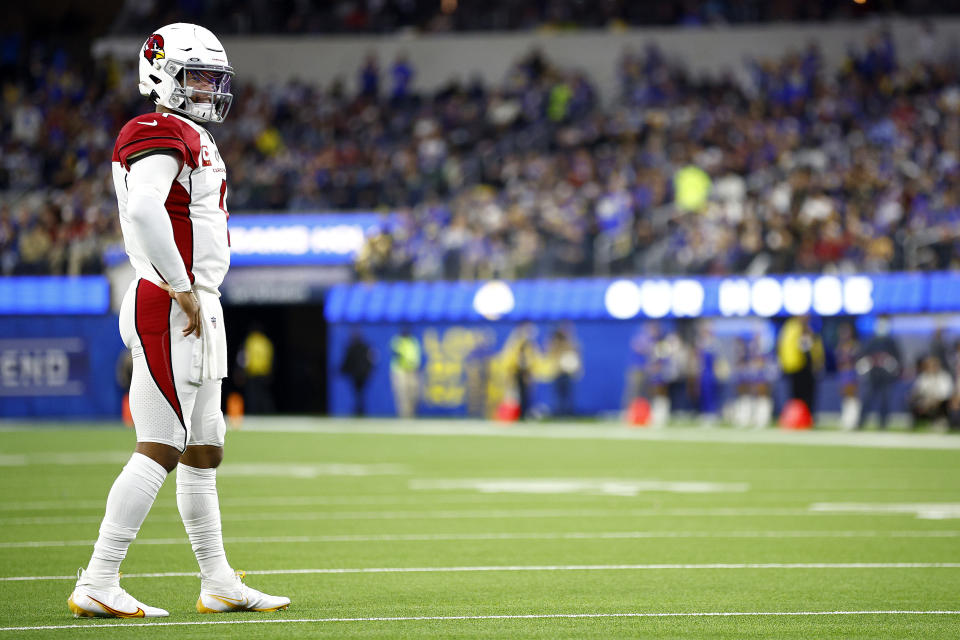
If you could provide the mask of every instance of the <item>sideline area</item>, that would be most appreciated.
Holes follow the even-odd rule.
[[[250,431],[409,435],[511,437],[557,439],[637,440],[761,444],[778,444],[927,449],[960,449],[960,436],[942,433],[894,431],[863,431],[851,432],[827,429],[801,431],[772,428],[760,430],[743,430],[724,427],[704,427],[692,422],[677,422],[666,428],[634,428],[615,421],[603,421],[591,423],[550,422],[510,423],[463,419],[421,419],[417,420],[289,417],[268,417],[252,416],[245,419],[241,429]]]
[[[774,427],[758,430],[736,429],[724,426],[705,426],[692,421],[676,421],[666,428],[643,428],[629,427],[618,421],[572,422],[536,421],[524,423],[508,423],[471,419],[426,418],[409,420],[390,418],[326,418],[306,416],[246,416],[240,428],[245,431],[288,433],[504,437],[559,439],[703,442],[747,444],[779,444],[881,448],[960,450],[960,435],[925,431],[915,432],[896,430],[842,431],[829,427],[807,430],[784,430]],[[120,427],[120,422],[69,422],[0,420],[0,433],[41,429],[87,428],[108,429]]]

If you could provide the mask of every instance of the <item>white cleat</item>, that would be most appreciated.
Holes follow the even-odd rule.
[[[246,585],[242,581],[245,573],[237,570],[235,582],[227,585],[212,585],[202,584],[201,591],[196,607],[199,613],[221,613],[247,611],[269,612],[286,609],[291,602],[289,598],[269,595],[256,590]]]
[[[169,617],[168,611],[146,605],[138,601],[117,584],[106,586],[95,585],[87,580],[84,572],[81,569],[78,573],[78,580],[73,592],[69,597],[67,603],[75,617],[135,618],[154,617]]]

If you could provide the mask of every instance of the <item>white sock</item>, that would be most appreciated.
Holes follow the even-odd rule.
[[[669,420],[670,415],[671,405],[669,397],[659,395],[654,397],[651,403],[651,421],[653,426],[660,427],[665,426]]]
[[[86,578],[96,584],[115,584],[119,578],[119,567],[127,552],[128,547],[135,538],[157,495],[167,475],[166,471],[159,463],[140,453],[134,453],[115,481],[108,496],[105,513],[91,559],[85,571]]]
[[[842,402],[841,409],[841,425],[844,430],[852,430],[856,428],[859,422],[861,407],[860,399],[856,397],[845,397]]]
[[[177,469],[177,503],[187,533],[200,568],[202,580],[221,584],[228,583],[234,578],[235,573],[227,561],[223,547],[221,521],[216,484],[216,469],[204,469],[191,467],[180,463]]]
[[[773,400],[768,396],[755,396],[754,404],[753,425],[755,429],[763,429],[768,427],[772,418],[773,412]]]
[[[749,425],[753,406],[753,396],[741,395],[734,402],[734,423],[737,427],[742,428]]]

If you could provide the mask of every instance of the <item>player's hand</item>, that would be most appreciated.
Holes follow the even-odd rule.
[[[188,322],[186,326],[182,331],[183,336],[187,336],[194,333],[198,338],[201,334],[200,309],[198,299],[193,291],[179,292],[174,291],[168,284],[163,283],[159,286],[164,290],[176,301],[187,316]]]

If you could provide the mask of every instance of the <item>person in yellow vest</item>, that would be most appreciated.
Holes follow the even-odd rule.
[[[419,341],[410,333],[409,329],[404,329],[400,335],[394,336],[390,343],[391,351],[391,366],[390,370],[391,382],[398,417],[411,418],[415,415],[419,397],[419,371],[421,363],[421,349]]]
[[[241,359],[245,375],[244,394],[244,400],[246,411],[253,414],[267,414],[276,412],[271,388],[272,384],[272,371],[274,356],[274,348],[271,341],[258,326],[254,326],[245,338],[243,352]]]
[[[706,171],[693,164],[688,164],[677,170],[674,176],[674,183],[675,205],[680,211],[700,213],[706,209],[712,184],[710,176]]]
[[[824,363],[824,349],[821,339],[811,328],[809,315],[788,318],[781,329],[778,340],[778,354],[782,372],[790,381],[790,398],[803,401],[812,415],[815,415],[816,397],[816,375],[822,370]]]

